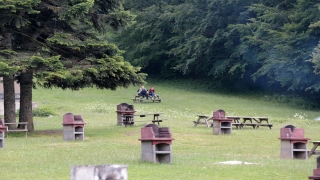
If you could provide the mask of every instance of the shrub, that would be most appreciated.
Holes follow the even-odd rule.
[[[56,114],[53,109],[52,109],[48,107],[40,107],[42,108],[37,108],[33,110],[33,113],[32,111],[33,116],[42,117],[46,117],[52,115],[52,116],[55,115],[56,115]]]
[[[38,107],[40,108],[33,109],[32,114],[33,116],[38,117],[47,117],[51,115],[52,116],[56,115],[56,114],[53,109],[52,109],[48,107]],[[19,114],[19,110],[17,110],[16,115],[18,118]]]
[[[276,103],[287,104],[291,106],[296,107],[303,109],[314,109],[318,107],[316,99],[307,98],[305,97],[293,94],[270,94],[263,97],[265,97],[264,100],[274,102]]]

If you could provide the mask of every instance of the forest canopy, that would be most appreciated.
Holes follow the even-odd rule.
[[[271,89],[301,93],[319,93],[320,87],[320,43],[320,2],[315,0],[287,0],[283,1],[269,0],[250,0],[246,1],[232,0],[162,0],[158,1],[136,0],[125,0],[124,8],[136,14],[135,24],[122,31],[117,39],[120,48],[125,50],[124,58],[134,65],[141,66],[143,71],[151,75],[163,78],[191,77],[201,79],[209,79],[223,87],[227,86],[231,88],[244,87]]]

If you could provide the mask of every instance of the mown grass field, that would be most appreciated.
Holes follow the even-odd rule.
[[[5,140],[5,148],[0,149],[0,179],[30,180],[39,179],[59,179],[63,180],[70,179],[70,168],[74,165],[128,164],[128,176],[130,180],[179,180],[234,179],[239,180],[267,179],[296,180],[307,179],[316,167],[316,155],[307,160],[280,159],[280,128],[290,124],[305,130],[305,136],[314,140],[320,140],[319,129],[320,122],[313,120],[320,115],[319,111],[312,111],[291,107],[287,105],[264,101],[263,98],[254,98],[250,96],[221,94],[195,88],[193,84],[174,85],[168,82],[158,82],[148,81],[147,87],[154,85],[157,93],[162,99],[162,103],[133,103],[132,98],[136,93],[138,87],[121,88],[115,91],[94,89],[85,89],[81,91],[65,91],[58,89],[45,89],[39,88],[33,91],[33,101],[38,103],[38,107],[50,107],[57,115],[50,117],[34,117],[35,132],[28,133],[27,139],[23,133],[12,133]],[[172,164],[154,164],[141,161],[140,129],[147,123],[137,123],[131,127],[125,127],[117,126],[116,106],[121,103],[133,104],[137,113],[164,112],[164,116],[169,119],[160,124],[162,126],[169,127],[173,137],[172,154]],[[268,116],[273,126],[271,131],[267,126],[256,129],[249,127],[239,130],[234,128],[231,135],[213,135],[212,129],[203,125],[193,126],[193,122],[199,114],[210,115],[214,111],[220,109],[225,110],[227,115],[253,116]],[[62,123],[62,115],[68,112],[82,115],[86,123],[85,128],[85,141],[68,142],[63,140]],[[254,163],[254,165],[226,165],[216,164],[220,162],[233,160]],[[312,143],[308,143],[308,149],[312,148]]]

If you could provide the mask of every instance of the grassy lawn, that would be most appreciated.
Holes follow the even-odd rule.
[[[153,85],[163,102],[159,103],[133,103],[132,99],[139,87],[121,88],[115,91],[94,89],[85,89],[81,91],[65,91],[58,89],[51,90],[39,88],[33,91],[33,101],[38,103],[38,107],[48,107],[54,110],[57,115],[50,117],[34,117],[35,132],[28,133],[28,137],[24,138],[24,133],[12,133],[5,140],[5,148],[1,149],[0,174],[0,179],[70,179],[70,169],[72,165],[86,165],[123,164],[128,165],[128,178],[136,180],[161,180],[166,179],[170,180],[219,179],[241,179],[245,180],[258,179],[286,179],[295,180],[307,179],[316,167],[316,155],[306,160],[280,159],[280,129],[286,125],[291,124],[298,128],[304,128],[306,137],[312,140],[320,140],[319,129],[320,122],[312,120],[319,116],[319,112],[290,107],[286,105],[264,101],[259,98],[250,98],[246,96],[211,93],[190,88],[183,88],[166,83],[150,82],[146,87]],[[137,114],[141,113],[164,112],[164,116],[168,119],[161,124],[161,126],[169,127],[174,139],[172,146],[172,164],[154,164],[141,161],[140,129],[147,123],[140,122],[130,127],[117,126],[116,106],[121,103],[133,104]],[[212,115],[212,112],[219,109],[225,110],[227,115],[252,116],[268,116],[273,126],[271,131],[267,126],[256,129],[249,127],[239,130],[234,128],[231,135],[213,135],[212,129],[200,124],[195,128],[192,121],[196,120],[197,115]],[[63,140],[62,123],[62,115],[68,112],[82,115],[85,122],[85,141],[68,142]],[[234,160],[255,163],[250,165],[225,165],[217,164],[218,162]],[[308,149],[312,148],[312,143],[308,143]]]

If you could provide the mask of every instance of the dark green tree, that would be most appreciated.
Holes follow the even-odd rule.
[[[318,41],[318,44],[314,49],[312,52],[312,56],[311,57],[308,61],[312,63],[313,65],[314,71],[312,71],[316,74],[320,74],[320,44]],[[310,24],[309,28],[313,31],[318,32],[316,31],[320,31],[320,20],[319,20],[315,22],[311,24]],[[320,88],[320,84],[315,84],[313,88],[319,90]],[[319,7],[319,11],[320,9],[320,3],[319,3],[315,5],[318,7]]]
[[[16,1],[4,1],[0,2],[0,12],[1,10],[0,23],[1,26],[0,31],[0,70],[1,68],[0,74],[3,78],[4,94],[4,117],[5,121],[10,123],[15,122],[16,117],[15,112],[15,103],[14,78],[20,67],[15,63],[19,61],[19,57],[14,49],[15,45],[13,33],[14,35],[13,29],[16,29],[22,25],[26,23],[21,17],[25,13],[36,13],[32,7],[40,2],[39,0],[29,1],[18,0]],[[16,127],[13,125],[9,125],[10,130]]]
[[[120,40],[120,46],[124,48],[126,52],[125,57],[130,60],[133,64],[141,66],[145,72],[149,74],[160,75],[164,77],[173,77],[180,74],[205,78],[209,77],[216,80],[224,78],[227,75],[235,72],[230,68],[234,66],[234,59],[230,57],[233,49],[229,48],[233,42],[231,37],[226,34],[227,26],[230,24],[246,21],[246,14],[241,14],[249,4],[256,1],[237,1],[233,0],[229,1],[216,0],[212,1],[201,0],[193,1],[168,1],[163,0],[161,7],[157,4],[147,7],[139,12],[136,19],[137,23],[121,33]]]
[[[245,69],[253,68],[251,77],[256,80],[262,77],[266,78],[268,84],[278,84],[287,89],[295,91],[320,90],[315,86],[319,86],[319,76],[313,73],[312,64],[307,61],[311,57],[313,49],[318,43],[319,39],[319,28],[310,28],[310,25],[318,21],[320,16],[320,12],[317,6],[318,1],[294,0],[273,3],[257,4],[252,4],[248,9],[252,14],[250,19],[250,23],[233,25],[230,26],[230,31],[237,31],[240,33],[239,38],[240,42],[235,48],[234,57],[241,59],[241,63],[245,65]]]
[[[14,73],[20,83],[21,91],[19,121],[28,123],[29,132],[34,130],[32,116],[32,87],[39,85],[49,88],[54,87],[76,90],[87,87],[94,87],[113,90],[120,86],[126,87],[132,84],[140,84],[144,82],[146,74],[139,73],[139,67],[134,67],[123,59],[121,50],[115,45],[106,41],[107,32],[111,29],[116,30],[131,23],[133,16],[127,11],[122,10],[122,0],[80,0],[76,1],[68,0],[35,0],[28,3],[21,1],[8,1],[0,3],[0,14],[6,14],[1,17],[18,17],[20,23],[13,25],[14,19],[4,19],[0,18],[1,25],[10,33],[14,42],[11,51],[15,52],[18,58],[15,60],[11,60],[3,65],[11,65],[19,66],[19,70]],[[25,5],[21,8],[13,10],[8,10],[9,7],[16,7],[21,4]],[[1,34],[5,32],[1,30]]]
[[[163,0],[158,2],[148,1],[137,8],[137,3],[128,3],[127,9],[134,9],[137,14],[136,23],[121,33],[120,46],[126,51],[125,56],[132,64],[141,66],[147,74],[173,78],[177,73],[198,78],[208,78],[217,83],[230,87],[239,85],[242,89],[251,85],[256,89],[257,87],[268,88],[278,88],[283,91],[291,90],[298,93],[310,91],[319,91],[319,76],[313,72],[313,65],[317,69],[315,58],[316,56],[314,48],[318,45],[319,37],[319,3],[315,0],[287,0],[283,1],[269,0],[253,0],[247,1],[227,0],[191,0],[177,1]]]

